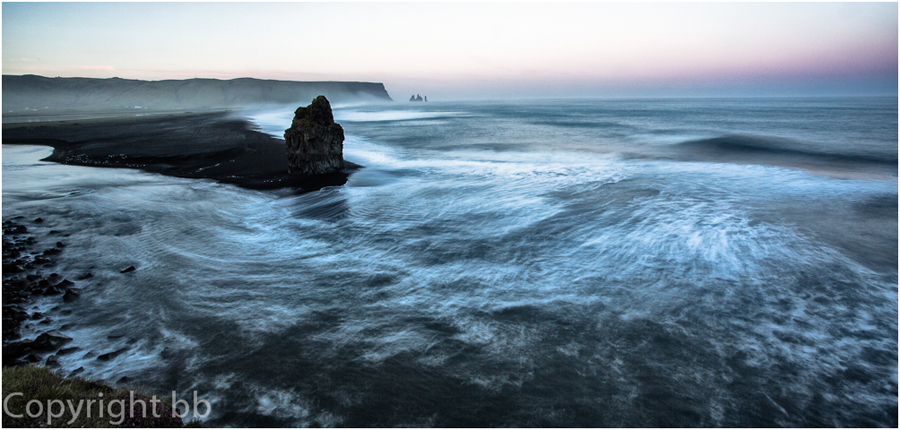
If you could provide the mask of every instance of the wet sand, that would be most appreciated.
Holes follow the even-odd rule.
[[[254,125],[232,112],[208,112],[136,117],[33,123],[7,124],[3,126],[2,144],[48,145],[54,148],[53,154],[44,160],[68,164],[101,167],[135,168],[150,172],[185,178],[206,178],[251,189],[296,188],[302,190],[314,190],[324,186],[345,184],[348,174],[361,167],[350,162],[345,172],[310,178],[288,176],[284,141],[255,130]]]

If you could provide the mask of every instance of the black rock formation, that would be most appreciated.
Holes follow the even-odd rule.
[[[343,171],[345,164],[342,156],[344,135],[342,126],[334,122],[332,110],[329,102],[324,96],[320,95],[308,107],[301,107],[297,109],[291,127],[286,130],[284,134],[288,164],[288,173],[293,176],[308,177]]]

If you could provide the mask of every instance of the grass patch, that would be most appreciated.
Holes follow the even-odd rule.
[[[186,427],[181,418],[173,415],[172,405],[158,397],[153,403],[154,396],[139,391],[115,389],[105,384],[76,377],[67,379],[55,374],[47,367],[27,366],[2,368],[2,393],[5,407],[2,419],[2,427]],[[199,421],[191,421],[188,426],[199,427]],[[152,414],[154,402],[156,406],[156,415]]]

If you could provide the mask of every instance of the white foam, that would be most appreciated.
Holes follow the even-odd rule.
[[[403,110],[386,110],[370,111],[346,109],[336,109],[334,112],[335,122],[345,121],[350,122],[375,122],[398,121],[429,119],[447,117],[457,117],[467,115],[463,112],[443,111],[425,111]]]

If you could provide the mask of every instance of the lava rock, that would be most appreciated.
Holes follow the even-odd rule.
[[[25,226],[21,225],[13,225],[4,229],[4,233],[11,234],[17,234],[29,232]]]
[[[93,277],[92,273],[88,272],[76,278],[78,280],[82,280],[87,279]]]
[[[39,335],[31,344],[32,349],[40,351],[48,351],[57,349],[62,345],[72,340],[72,338],[55,331],[51,331]]]
[[[120,273],[126,273],[131,272],[136,270],[135,266],[129,266],[121,271]]]
[[[25,320],[29,318],[27,312],[19,306],[13,305],[4,305],[2,309],[2,313],[3,319],[8,319],[15,322],[20,322]]]
[[[59,359],[57,355],[50,355],[52,356],[48,356],[45,362],[45,366],[50,367],[60,367]]]
[[[342,155],[344,136],[343,128],[338,124],[334,122],[332,110],[330,104],[326,98],[320,95],[307,107],[300,107],[296,110],[291,126],[284,133],[288,166],[288,173],[293,176],[307,177],[337,172],[343,170],[345,166]]]
[[[2,270],[4,274],[10,274],[21,273],[25,271],[25,270],[21,265],[11,264],[3,264],[2,266]]]
[[[13,342],[3,345],[2,349],[3,365],[8,366],[17,364],[19,359],[32,352],[32,341],[26,340]]]
[[[127,346],[126,348],[122,348],[115,351],[114,351],[97,356],[97,360],[102,361],[108,361],[116,357],[124,352],[128,350]]]
[[[57,285],[53,285],[45,289],[42,293],[42,294],[46,296],[62,294],[65,292],[65,288],[63,288]]]
[[[63,296],[63,300],[66,302],[70,302],[75,300],[79,298],[80,296],[80,292],[76,289],[70,289],[66,291],[66,292]]]
[[[59,350],[56,354],[59,355],[66,355],[78,350],[80,348],[78,347],[70,347],[68,348],[63,348]]]

